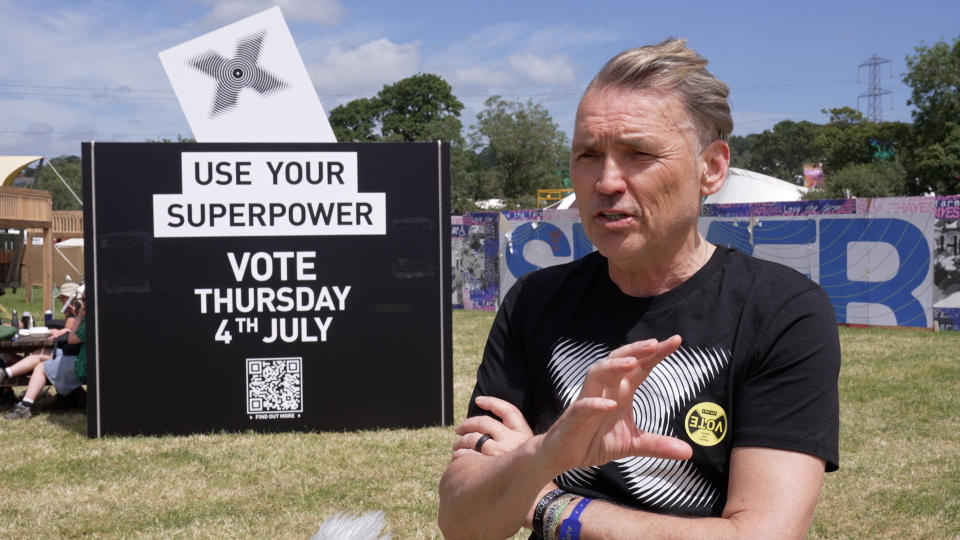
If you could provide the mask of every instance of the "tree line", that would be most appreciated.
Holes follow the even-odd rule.
[[[829,120],[823,124],[785,120],[760,133],[730,137],[732,165],[798,183],[805,163],[821,164],[826,179],[825,188],[808,193],[808,198],[874,197],[960,193],[960,36],[949,42],[941,40],[932,45],[920,45],[906,58],[907,70],[902,79],[910,88],[913,122],[872,122],[850,107],[823,109]],[[374,97],[353,100],[330,110],[329,120],[338,142],[373,141],[419,142],[445,141],[451,144],[451,210],[455,213],[477,210],[477,200],[502,199],[507,208],[535,208],[536,189],[568,187],[568,139],[543,106],[530,100],[518,101],[498,96],[489,97],[470,128],[465,130],[460,117],[464,107],[447,82],[435,74],[418,74],[383,87]],[[46,165],[37,176],[36,188],[52,191],[55,209],[79,209],[79,205]],[[81,160],[75,156],[64,156],[50,160],[77,193],[81,194]]]

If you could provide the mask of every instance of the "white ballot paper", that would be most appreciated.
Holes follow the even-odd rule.
[[[159,53],[160,59],[196,140],[200,142],[337,142],[332,129],[279,7],[275,7]]]

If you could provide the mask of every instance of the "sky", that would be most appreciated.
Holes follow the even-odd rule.
[[[0,0],[0,155],[79,155],[83,140],[134,142],[192,136],[157,53],[279,4],[326,112],[355,98],[374,96],[383,86],[418,73],[434,73],[446,80],[465,107],[460,118],[466,127],[474,123],[487,98],[496,94],[522,103],[530,100],[547,108],[562,130],[571,134],[576,104],[586,84],[607,60],[622,50],[679,36],[711,62],[707,68],[730,86],[735,136],[762,132],[782,120],[826,122],[822,109],[847,106],[866,111],[869,76],[868,67],[859,67],[874,54],[891,62],[881,65],[883,120],[910,121],[909,88],[902,82],[906,61],[917,46],[960,37],[960,2],[953,0],[876,1],[871,3],[836,0],[740,2],[598,1],[594,2],[486,1],[212,0],[90,1]]]

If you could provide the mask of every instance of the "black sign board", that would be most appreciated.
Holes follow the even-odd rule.
[[[445,425],[452,423],[452,364],[450,294],[449,146],[438,143],[313,144],[167,143],[87,143],[83,145],[87,301],[88,429],[89,436],[249,430],[265,431],[322,430]]]

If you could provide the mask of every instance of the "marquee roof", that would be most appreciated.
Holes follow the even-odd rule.
[[[5,186],[12,186],[14,180],[24,168],[33,162],[42,159],[42,156],[0,156],[0,176],[3,180],[0,185]]]

